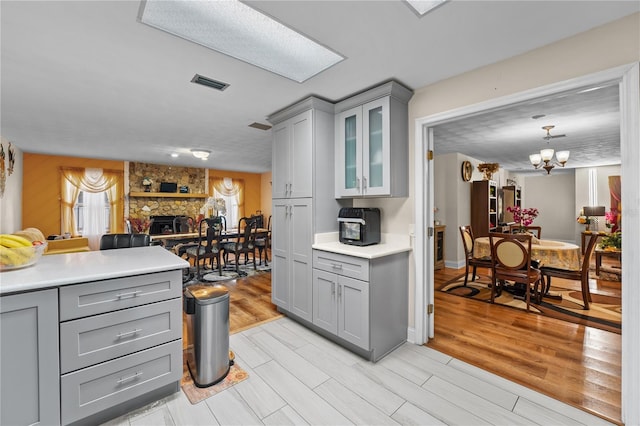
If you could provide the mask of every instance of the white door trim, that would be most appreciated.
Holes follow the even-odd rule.
[[[622,205],[625,231],[625,235],[640,235],[640,170],[636,167],[640,162],[640,63],[634,63],[603,71],[471,105],[415,119],[415,194],[415,244],[414,248],[415,288],[415,344],[427,343],[429,337],[433,337],[433,315],[427,316],[427,300],[432,299],[434,289],[432,261],[422,261],[429,252],[428,245],[432,241],[428,236],[428,226],[433,220],[433,196],[433,178],[427,180],[429,165],[426,159],[430,130],[433,126],[474,114],[501,108],[514,104],[586,86],[614,82],[619,83],[620,89],[622,176]],[[622,330],[622,421],[627,424],[640,424],[640,405],[634,403],[640,400],[640,309],[640,285],[627,285],[623,287],[622,313],[624,326]],[[634,283],[640,275],[640,263],[632,261],[640,255],[640,240],[636,238],[623,239],[622,262],[625,266],[622,277],[623,282]]]

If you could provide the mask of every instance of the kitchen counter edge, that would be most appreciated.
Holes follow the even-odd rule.
[[[0,295],[5,295],[39,290],[92,281],[96,281],[165,271],[182,269],[189,266],[188,262],[162,247],[158,246],[150,246],[112,250],[94,251],[43,256],[35,265],[19,269],[0,272]]]
[[[410,236],[389,234],[383,234],[381,243],[368,246],[359,246],[344,244],[334,239],[334,235],[328,234],[318,234],[315,239],[316,242],[312,245],[312,249],[330,252],[368,259],[373,259],[388,256],[399,253],[412,251]],[[335,235],[337,239],[337,232]]]

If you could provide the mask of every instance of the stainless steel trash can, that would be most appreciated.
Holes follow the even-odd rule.
[[[187,337],[188,341],[187,354],[187,366],[196,387],[207,387],[217,383],[226,377],[229,371],[231,363],[229,357],[229,290],[221,284],[212,286],[196,284],[189,286],[184,290],[183,299],[187,322]]]

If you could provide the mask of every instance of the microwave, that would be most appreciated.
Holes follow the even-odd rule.
[[[360,208],[346,207],[340,209],[338,217],[339,227],[339,241],[344,244],[362,246],[366,246],[376,244],[380,242],[380,209],[376,208]]]

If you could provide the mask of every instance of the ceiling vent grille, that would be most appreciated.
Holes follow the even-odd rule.
[[[216,89],[216,90],[223,91],[229,86],[229,84],[208,78],[198,74],[195,74],[191,81],[193,83],[199,84],[205,86]]]
[[[272,126],[261,123],[255,122],[251,124],[248,126],[257,129],[266,131],[267,130],[271,129]]]

